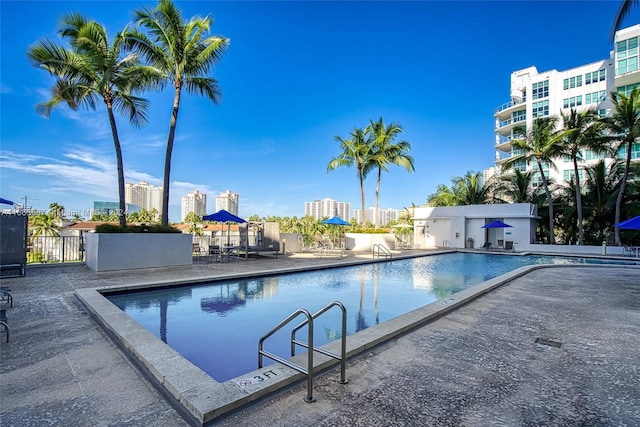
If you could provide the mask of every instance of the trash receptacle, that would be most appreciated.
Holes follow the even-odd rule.
[[[466,248],[471,249],[475,248],[474,247],[474,239],[472,238],[468,238]]]

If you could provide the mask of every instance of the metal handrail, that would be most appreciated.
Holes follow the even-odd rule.
[[[312,389],[313,383],[313,351],[308,351],[308,367],[306,370],[302,367],[263,349],[264,341],[278,331],[296,317],[301,314],[305,315],[309,323],[308,334],[309,347],[313,348],[313,319],[309,311],[305,309],[297,309],[284,320],[259,340],[258,351],[258,368],[263,368],[263,356],[268,357],[297,371],[307,375],[307,395],[304,402],[314,402],[315,400]]]
[[[457,247],[450,242],[451,241],[445,240],[443,242],[443,249],[450,249],[457,250]]]
[[[372,255],[375,260],[376,254],[376,250],[377,248],[377,253],[379,259],[381,251],[384,255],[386,260],[387,259],[392,258],[392,254],[388,248],[387,248],[382,244],[374,244],[372,247]]]
[[[349,383],[346,377],[346,349],[347,321],[346,308],[340,301],[334,301],[323,308],[319,311],[312,315],[312,319],[315,319],[333,307],[336,306],[340,308],[342,313],[341,332],[341,354],[339,355],[320,348],[314,347],[313,350],[325,355],[341,361],[341,366],[340,383],[343,384]],[[309,345],[296,339],[296,332],[309,323],[308,321],[304,321],[293,329],[291,335],[291,357],[295,356],[296,345],[309,349]]]

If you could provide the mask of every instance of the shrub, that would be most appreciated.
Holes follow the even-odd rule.
[[[149,224],[133,225],[129,225],[125,227],[120,227],[116,225],[110,224],[101,224],[95,227],[95,231],[98,233],[181,233],[181,231],[171,226],[167,227],[163,227],[159,224]]]

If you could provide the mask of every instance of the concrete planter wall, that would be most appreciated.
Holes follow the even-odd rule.
[[[191,234],[173,233],[87,233],[86,238],[86,266],[95,271],[105,271],[169,266],[192,265],[192,238]]]
[[[384,234],[349,233],[345,233],[346,241],[346,248],[355,251],[371,251],[374,244],[382,244],[388,249],[395,249],[395,244],[396,240],[395,235],[390,233]]]

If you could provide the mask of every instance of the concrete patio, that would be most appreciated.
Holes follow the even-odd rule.
[[[440,318],[348,361],[347,368],[348,385],[338,384],[336,368],[315,378],[316,403],[305,403],[306,387],[305,381],[214,421],[219,426],[292,425],[344,426],[447,425],[637,425],[640,418],[640,359],[637,342],[640,331],[640,271],[639,267],[575,266],[535,270]],[[171,403],[142,373],[80,305],[75,295],[75,289],[232,274],[236,271],[261,271],[369,261],[370,255],[350,255],[344,258],[288,257],[132,271],[95,273],[80,265],[29,268],[27,277],[1,280],[0,285],[10,287],[15,300],[13,308],[6,309],[12,336],[8,344],[0,334],[0,418],[3,426],[63,425],[68,426],[103,425],[173,426],[190,425],[179,406]]]

